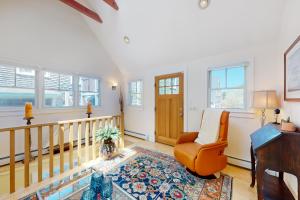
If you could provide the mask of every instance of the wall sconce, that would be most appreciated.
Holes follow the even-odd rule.
[[[113,83],[112,85],[112,89],[114,92],[117,88],[118,83],[117,85],[117,83]]]

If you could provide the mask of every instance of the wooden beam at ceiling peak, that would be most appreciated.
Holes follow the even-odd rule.
[[[100,23],[102,23],[103,22],[101,18],[97,13],[90,9],[79,3],[75,0],[59,0],[62,2],[73,8],[83,14],[91,18]]]
[[[105,2],[109,5],[116,10],[119,10],[119,8],[116,2],[114,1],[116,0],[102,0]]]

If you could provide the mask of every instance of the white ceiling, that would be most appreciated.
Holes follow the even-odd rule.
[[[99,13],[105,23],[99,25],[86,17],[86,20],[114,61],[119,66],[121,70],[126,70],[141,69],[145,67],[156,67],[182,63],[205,57],[219,54],[258,44],[271,42],[276,39],[280,29],[282,13],[284,9],[285,0],[211,0],[210,6],[205,10],[200,9],[198,5],[198,0],[117,0],[120,10],[115,11],[101,0],[86,0],[90,6]],[[123,42],[123,36],[128,35],[130,39],[130,44],[128,45]]]

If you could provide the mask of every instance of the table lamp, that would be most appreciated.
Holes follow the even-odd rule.
[[[272,90],[268,90],[264,91],[255,91],[254,93],[253,104],[253,108],[260,109],[261,111],[261,127],[263,127],[265,123],[266,115],[266,109],[277,109],[279,105],[278,102],[277,98],[276,91]]]

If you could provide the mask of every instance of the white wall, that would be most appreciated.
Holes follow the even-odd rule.
[[[47,70],[92,76],[101,78],[102,107],[94,109],[94,116],[116,114],[119,112],[118,91],[111,91],[112,82],[119,82],[120,74],[118,69],[104,50],[96,37],[80,14],[72,8],[67,6],[59,1],[49,0],[28,0],[24,1],[14,0],[1,0],[0,5],[0,63],[9,63],[24,66],[34,67],[38,70]],[[32,123],[41,123],[62,120],[80,118],[86,117],[84,108],[64,109],[45,109],[39,108],[34,110],[34,114],[35,118]],[[0,111],[0,128],[20,125],[24,125],[23,116],[23,110],[16,109],[9,112]],[[0,157],[7,156],[9,149],[8,134],[1,134],[0,138],[1,144]],[[16,136],[16,153],[23,153],[23,134]],[[33,150],[36,145],[36,140],[33,138]],[[47,134],[43,136],[47,139]]]
[[[300,14],[299,10],[300,6],[300,1],[296,0],[287,0],[282,22],[282,26],[280,38],[280,47],[278,56],[280,65],[279,71],[280,75],[279,79],[280,81],[280,90],[283,97],[284,73],[284,64],[283,55],[284,53],[300,34],[300,22],[299,24]],[[291,117],[291,121],[295,123],[300,128],[300,103],[284,102],[283,107],[285,111],[285,115]],[[285,179],[294,192],[296,197],[298,189],[297,186],[297,181],[296,177],[287,175]]]
[[[127,71],[124,79],[127,81],[141,78],[144,82],[144,103],[143,108],[139,108],[126,106],[125,119],[125,128],[130,131],[145,134],[150,141],[154,141],[155,121],[155,117],[154,108],[155,104],[154,81],[154,76],[168,73],[181,72],[185,72],[185,118],[184,129],[187,131],[199,131],[201,111],[207,107],[207,74],[208,68],[212,67],[223,66],[245,62],[249,62],[249,74],[247,82],[249,91],[248,98],[249,107],[246,113],[233,113],[230,118],[229,137],[229,146],[227,149],[226,154],[230,156],[230,162],[239,165],[246,167],[250,167],[250,156],[249,152],[250,146],[250,139],[249,135],[260,126],[258,117],[250,110],[251,102],[251,94],[253,90],[270,89],[278,89],[277,72],[277,65],[275,60],[277,53],[277,45],[273,44],[266,44],[247,48],[224,54],[201,59],[187,63],[172,65],[174,66],[152,68],[148,70]],[[272,78],[267,74],[273,70]]]

